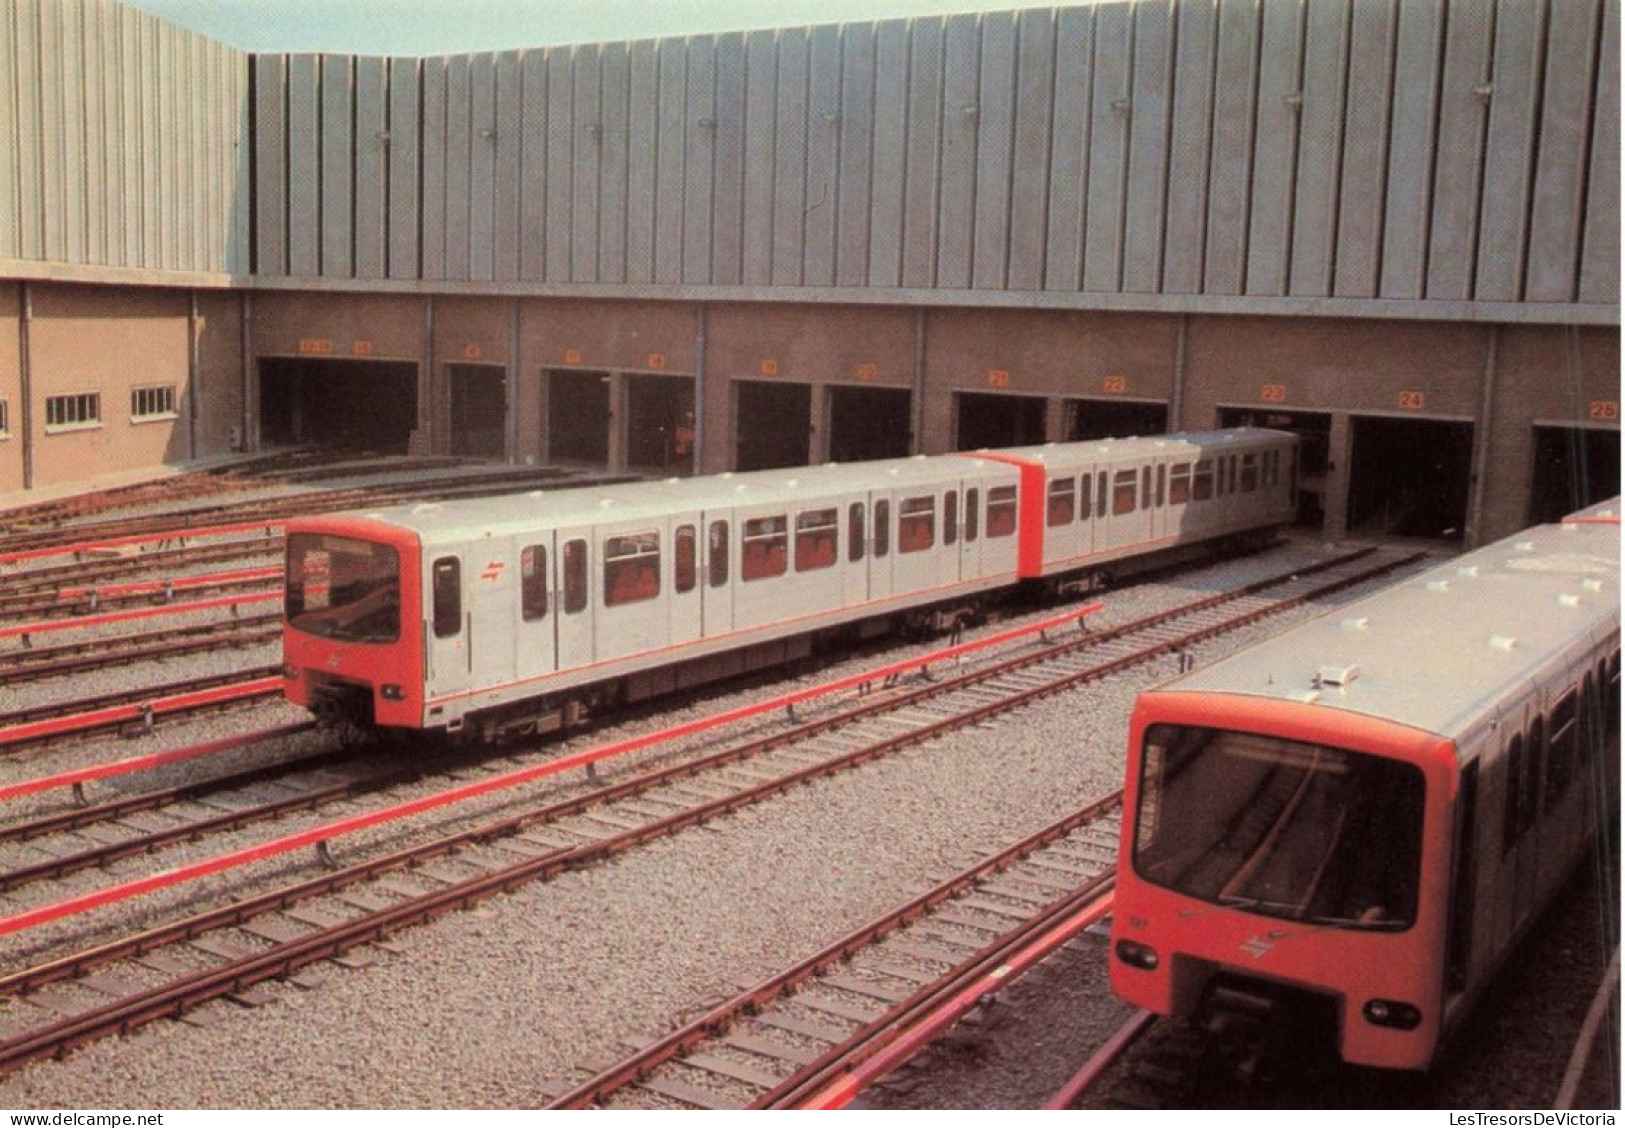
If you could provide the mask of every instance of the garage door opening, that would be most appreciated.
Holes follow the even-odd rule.
[[[831,461],[844,463],[907,456],[912,450],[912,393],[905,389],[837,386],[829,388],[829,457]]]
[[[507,413],[506,369],[498,365],[472,364],[453,364],[448,367],[450,394],[450,447],[452,455],[476,458],[500,459],[504,456]]]
[[[598,467],[606,467],[609,459],[610,416],[610,373],[598,371],[552,371],[544,372],[548,388],[547,435],[546,450],[549,461],[588,464]]]
[[[1167,430],[1168,407],[1164,404],[1152,402],[1129,402],[1114,400],[1077,399],[1066,401],[1067,441],[1088,441],[1164,434]]]
[[[1537,425],[1533,428],[1534,458],[1530,500],[1529,523],[1549,523],[1585,507],[1619,496],[1620,490],[1620,433],[1616,430]]]
[[[388,454],[407,454],[418,417],[418,367],[414,363],[341,359],[265,358],[259,361],[259,433],[261,445],[315,445],[334,450]]]
[[[694,384],[691,378],[647,375],[632,375],[627,380],[627,454],[629,469],[651,471],[671,476],[688,476],[694,472],[695,457]]]
[[[955,395],[956,433],[956,449],[962,451],[1042,444],[1045,440],[1045,401],[1040,397],[961,392]]]
[[[1411,537],[1458,541],[1464,537],[1469,495],[1473,426],[1470,422],[1366,417],[1353,418],[1348,527],[1351,532],[1368,535]]]
[[[1265,411],[1254,408],[1220,408],[1218,424],[1220,428],[1245,427],[1261,427],[1291,432],[1298,436],[1300,445],[1297,460],[1298,494],[1296,526],[1319,530],[1325,527],[1324,503],[1330,469],[1330,439],[1332,420],[1330,413]]]
[[[810,462],[811,385],[741,381],[736,384],[736,447],[735,468],[740,471],[805,466]]]

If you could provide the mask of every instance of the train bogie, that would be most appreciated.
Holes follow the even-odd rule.
[[[1351,1064],[1423,1070],[1572,869],[1612,804],[1609,771],[1618,750],[1618,519],[1596,512],[1486,547],[1141,695],[1132,722],[1111,965],[1112,986],[1124,999],[1160,1013],[1227,1025],[1243,1013],[1266,1028],[1305,1013],[1317,1015],[1329,1042]]]
[[[367,725],[458,731],[474,720],[482,734],[563,724],[580,712],[805,655],[821,636],[874,630],[887,623],[954,624],[985,598],[1029,580],[1279,523],[1290,510],[1265,499],[1289,495],[1289,482],[1238,472],[1192,506],[1172,507],[1167,483],[1180,465],[1193,474],[1200,458],[1266,459],[1289,466],[1294,439],[1280,432],[1243,431],[966,454],[537,493],[291,522],[285,660],[290,700]],[[397,563],[388,596],[401,621],[388,640],[361,637],[331,624],[363,612],[319,573],[342,566],[346,544],[361,560],[372,545]],[[1064,530],[1043,509],[1053,476],[1110,476],[1130,459],[1135,490],[1103,514],[1076,506]],[[335,605],[307,610],[309,591]]]

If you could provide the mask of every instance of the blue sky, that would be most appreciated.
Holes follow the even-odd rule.
[[[1065,6],[1077,0],[692,0],[124,0],[130,5],[246,50],[285,51],[328,51],[364,54],[435,54],[587,42],[597,42],[758,28],[783,27],[960,12]]]

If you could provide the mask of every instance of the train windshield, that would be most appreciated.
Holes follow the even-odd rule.
[[[1133,857],[1136,873],[1150,882],[1216,905],[1328,927],[1397,931],[1413,924],[1418,906],[1425,778],[1418,767],[1366,754],[1255,734],[1192,726],[1156,725],[1147,732]]]
[[[346,537],[316,534],[292,534],[287,541],[285,620],[295,629],[319,636],[347,642],[388,643],[399,640],[400,569],[398,552],[390,546]]]

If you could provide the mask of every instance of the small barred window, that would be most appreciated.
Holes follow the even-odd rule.
[[[173,386],[134,387],[131,392],[131,418],[135,420],[162,418],[169,418],[175,416],[175,390]]]
[[[47,397],[46,402],[46,425],[48,429],[78,427],[99,425],[101,421],[100,393],[83,393]]]

